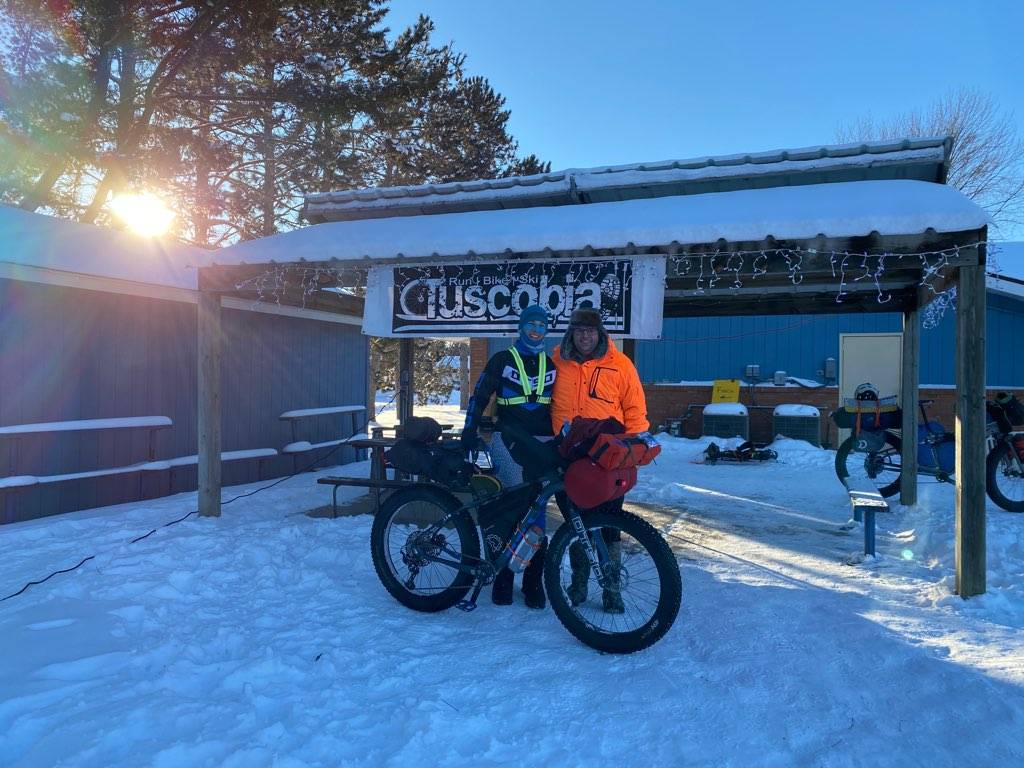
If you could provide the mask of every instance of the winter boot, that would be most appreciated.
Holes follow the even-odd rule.
[[[492,602],[496,605],[511,605],[513,602],[513,586],[514,574],[509,568],[503,568],[497,575],[493,583],[491,596]]]
[[[569,548],[569,557],[572,574],[571,582],[565,593],[574,607],[587,601],[588,583],[590,576],[590,562],[587,556],[585,548],[579,541],[572,543]]]
[[[543,583],[543,573],[547,548],[547,541],[545,537],[536,552],[531,559],[523,573],[522,590],[526,605],[531,608],[542,609],[546,607],[546,601]]]
[[[624,605],[620,589],[621,549],[621,541],[615,541],[607,544],[609,556],[609,566],[606,570],[607,576],[607,585],[602,594],[603,609],[606,613],[615,614],[624,614]]]

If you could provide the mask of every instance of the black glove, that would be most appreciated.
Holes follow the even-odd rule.
[[[476,429],[472,428],[464,428],[461,434],[460,439],[462,449],[466,452],[472,452],[478,450],[479,438]]]

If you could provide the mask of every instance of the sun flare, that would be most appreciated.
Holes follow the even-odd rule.
[[[120,194],[113,199],[111,207],[115,215],[126,224],[131,231],[147,237],[154,237],[164,234],[168,229],[175,215],[160,198],[148,192],[136,194]]]

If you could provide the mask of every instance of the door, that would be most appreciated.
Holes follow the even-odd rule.
[[[843,405],[846,398],[852,398],[857,387],[863,383],[871,383],[877,388],[880,397],[901,396],[902,346],[902,332],[887,333],[858,333],[840,334],[839,387],[839,406]],[[849,436],[849,430],[839,430],[837,446]]]

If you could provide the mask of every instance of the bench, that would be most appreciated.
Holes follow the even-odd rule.
[[[71,481],[139,473],[171,471],[178,467],[197,465],[198,455],[177,457],[166,459],[156,459],[155,435],[157,431],[173,427],[173,421],[167,416],[142,416],[117,418],[72,420],[59,422],[31,423],[0,427],[0,439],[16,440],[46,434],[129,429],[149,429],[148,448],[148,460],[121,466],[47,475],[16,474],[14,465],[14,452],[11,453],[11,474],[0,478],[0,491],[11,490]],[[222,452],[221,460],[225,462],[256,458],[260,459],[278,455],[278,451],[272,447]]]
[[[853,479],[848,477],[844,482],[847,488],[855,522],[863,522],[864,534],[864,554],[875,556],[875,512],[890,512],[888,504],[878,491],[876,487],[866,480]]]
[[[296,461],[299,454],[326,448],[333,448],[342,444],[348,443],[351,438],[344,438],[313,443],[307,440],[300,440],[298,436],[298,426],[301,421],[321,416],[346,414],[351,416],[351,436],[356,436],[358,428],[358,415],[365,412],[366,408],[362,405],[350,405],[346,406],[335,406],[290,410],[280,414],[279,419],[291,422],[291,429],[292,441],[281,449],[281,454],[291,454]]]
[[[148,429],[148,461],[125,466],[71,473],[42,476],[14,474],[14,451],[11,452],[11,476],[0,478],[0,488],[24,487],[34,485],[131,473],[156,468],[149,466],[155,462],[155,436],[157,431],[171,427],[174,422],[167,416],[143,416],[135,417],[73,420],[12,425],[0,427],[0,438],[15,440],[47,434],[93,431],[140,429]]]

